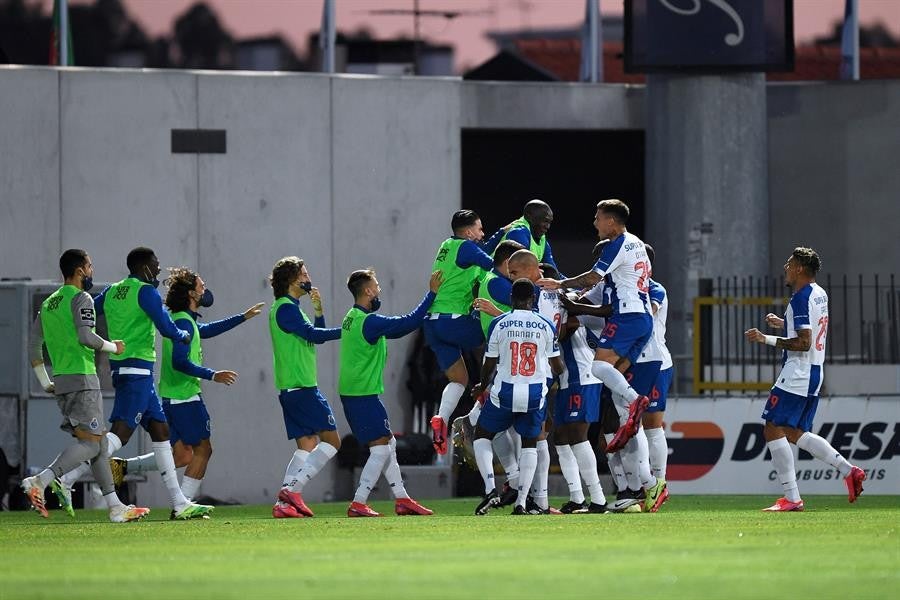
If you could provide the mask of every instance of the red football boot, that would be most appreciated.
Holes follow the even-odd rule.
[[[347,512],[347,517],[380,517],[383,515],[375,511],[372,508],[365,504],[353,501],[349,506]]]
[[[854,503],[863,490],[862,482],[866,480],[865,472],[860,467],[853,466],[848,476],[843,478],[848,490],[848,498],[850,503]]]
[[[301,493],[292,491],[288,488],[282,488],[279,492],[277,499],[283,502],[291,505],[302,515],[308,517],[313,517],[314,513],[308,507],[303,500]]]
[[[400,516],[415,515],[432,515],[433,511],[423,506],[411,498],[398,498],[395,502],[395,513]]]

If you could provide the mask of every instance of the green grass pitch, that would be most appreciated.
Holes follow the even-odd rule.
[[[373,506],[389,515],[379,519],[347,519],[345,503],[313,504],[315,519],[272,520],[269,506],[219,507],[208,521],[169,522],[167,510],[157,509],[142,523],[110,524],[103,511],[77,511],[75,520],[56,510],[47,521],[30,512],[0,513],[0,598],[151,598],[159,600],[178,598],[376,598],[387,600],[406,598],[619,598],[670,599],[687,598],[890,598],[900,594],[900,497],[862,496],[855,506],[838,496],[808,496],[804,513],[769,514],[758,511],[775,498],[755,496],[673,496],[658,514],[582,515],[512,517],[505,508],[483,517],[470,516],[477,500],[461,499],[424,502],[438,513],[432,517],[395,517],[392,502],[373,502]]]

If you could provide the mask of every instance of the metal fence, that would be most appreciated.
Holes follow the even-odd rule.
[[[695,394],[706,390],[757,391],[768,389],[780,365],[780,355],[763,346],[746,342],[742,333],[753,326],[767,333],[764,317],[770,312],[783,316],[791,290],[785,287],[783,277],[734,277],[730,278],[702,279],[694,302],[693,375]],[[829,294],[829,329],[826,347],[826,364],[900,364],[900,298],[894,275],[855,276],[826,274],[816,280]]]

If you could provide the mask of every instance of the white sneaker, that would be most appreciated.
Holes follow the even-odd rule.
[[[150,508],[136,507],[133,505],[122,505],[109,509],[109,518],[111,522],[120,523],[135,521],[142,519],[145,516],[150,513]]]

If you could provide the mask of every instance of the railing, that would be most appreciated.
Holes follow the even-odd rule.
[[[756,392],[768,389],[780,366],[780,355],[761,345],[748,343],[742,333],[753,326],[767,332],[764,317],[769,311],[783,316],[790,293],[782,278],[732,277],[700,280],[698,297],[694,298],[693,373],[693,390],[696,395],[704,391]],[[893,273],[886,278],[826,274],[816,280],[829,294],[829,329],[826,347],[826,364],[900,364],[900,298]]]

